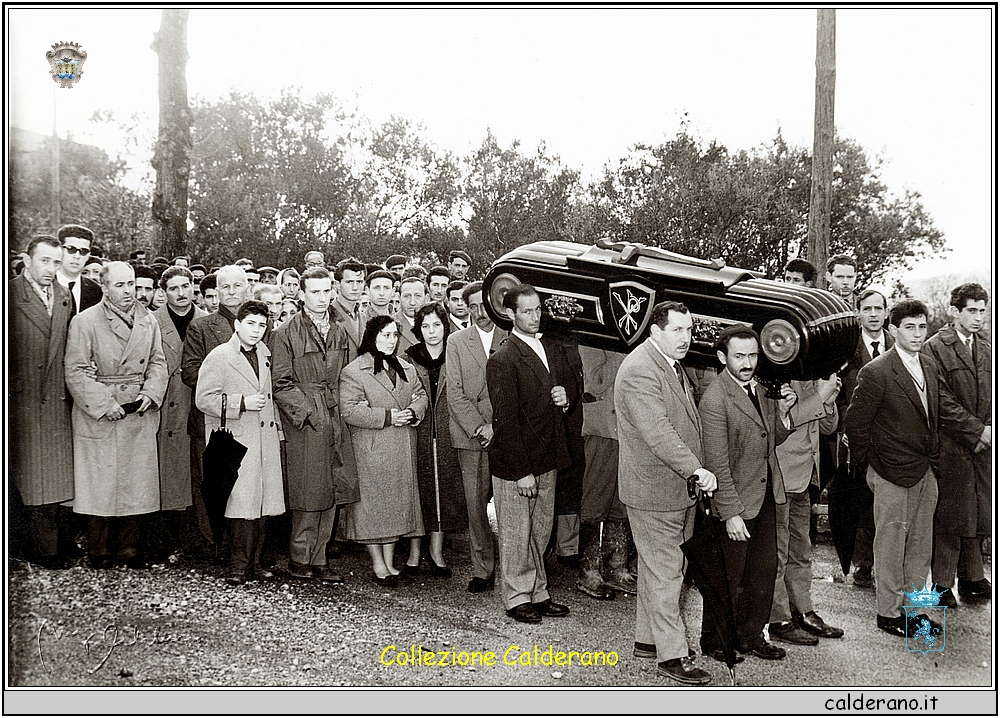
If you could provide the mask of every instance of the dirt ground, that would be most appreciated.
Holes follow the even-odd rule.
[[[554,598],[571,606],[571,616],[528,627],[504,616],[497,593],[469,594],[465,588],[470,574],[464,551],[454,548],[447,554],[456,576],[443,580],[424,573],[411,585],[389,590],[372,584],[367,554],[349,549],[334,565],[347,579],[342,587],[287,580],[233,587],[224,583],[225,568],[203,563],[92,571],[83,561],[69,570],[53,572],[22,564],[8,572],[8,685],[89,687],[334,686],[580,687],[611,686],[679,687],[655,674],[655,661],[632,657],[635,597],[619,596],[612,602],[596,602],[575,590],[575,573],[553,562],[550,577]],[[995,620],[990,602],[949,609],[945,651],[924,655],[908,652],[901,641],[875,628],[874,593],[844,582],[829,545],[814,548],[813,596],[817,611],[830,623],[845,628],[844,639],[821,641],[818,647],[788,646],[785,661],[765,661],[751,657],[736,667],[739,686],[990,686],[995,672],[992,643]],[[701,596],[691,590],[683,606],[691,645],[697,648],[701,614]],[[696,663],[713,674],[713,686],[730,686],[725,666],[700,655]],[[560,651],[579,653],[571,666],[545,665],[548,647],[554,656]],[[410,650],[434,653],[435,665],[409,665]],[[480,653],[475,665],[461,665],[464,654]],[[487,652],[495,653],[495,665],[488,665]]]

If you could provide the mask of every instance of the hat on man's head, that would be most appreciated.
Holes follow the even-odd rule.
[[[93,243],[94,237],[94,233],[83,225],[69,224],[60,227],[57,232],[57,237],[61,243],[67,238],[72,237],[83,239]]]

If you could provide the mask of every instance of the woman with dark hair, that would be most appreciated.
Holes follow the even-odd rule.
[[[280,271],[277,278],[277,283],[282,292],[283,299],[296,300],[299,298],[300,290],[300,275],[296,269],[290,267]]]
[[[449,413],[446,395],[445,346],[450,331],[447,311],[440,303],[429,303],[415,312],[413,331],[419,342],[406,349],[406,354],[414,363],[417,373],[430,400],[428,418],[418,428],[417,475],[424,525],[429,534],[429,550],[428,561],[435,576],[450,577],[453,571],[445,565],[443,554],[444,532],[460,530],[467,526],[467,519],[462,478],[457,452],[452,446],[449,425]],[[415,547],[411,543],[411,551],[403,573],[418,574],[421,555],[419,542]]]
[[[381,586],[394,587],[399,584],[399,570],[394,566],[393,555],[396,541],[403,536],[419,543],[424,532],[416,475],[416,426],[423,418],[428,406],[427,397],[412,365],[394,355],[398,339],[398,328],[392,317],[380,315],[369,318],[360,346],[358,358],[343,369],[340,378],[340,402],[342,417],[350,429],[357,464],[360,500],[344,507],[344,538],[365,544],[373,563],[373,581]]]

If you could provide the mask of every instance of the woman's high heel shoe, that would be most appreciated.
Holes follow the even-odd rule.
[[[447,578],[451,578],[453,575],[452,569],[446,566],[441,566],[436,563],[429,553],[426,557],[426,559],[433,571],[433,575],[437,577]]]

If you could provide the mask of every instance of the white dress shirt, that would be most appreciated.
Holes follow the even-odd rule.
[[[478,325],[474,325],[478,334],[479,338],[482,343],[485,355],[488,357],[490,356],[490,350],[492,346],[495,329],[495,324],[489,332],[483,331]]]
[[[525,334],[514,328],[511,332],[527,344],[539,357],[547,370],[549,370],[549,366],[544,348],[540,341],[542,334],[529,335]]]
[[[874,350],[873,343],[877,342],[879,354],[884,354],[886,350],[885,334],[884,330],[875,338],[870,337],[866,332],[862,331],[862,337],[871,357],[874,355]]]

